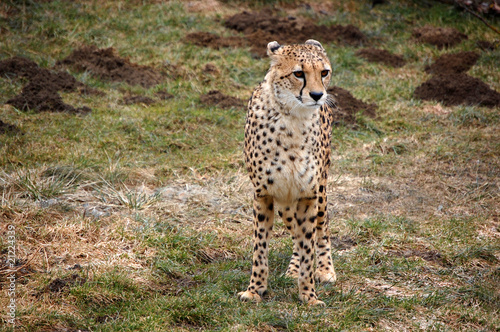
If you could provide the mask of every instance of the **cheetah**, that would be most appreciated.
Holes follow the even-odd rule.
[[[249,101],[245,129],[244,153],[246,167],[254,187],[253,206],[253,262],[250,283],[245,291],[238,293],[240,300],[260,302],[268,287],[268,245],[273,226],[275,207],[292,237],[293,243],[293,254],[285,275],[298,279],[299,300],[310,305],[325,305],[317,297],[315,289],[315,279],[321,282],[335,282],[336,276],[331,257],[331,248],[328,228],[326,188],[331,151],[330,147],[331,135],[332,110],[336,105],[326,90],[331,78],[331,65],[324,49],[320,42],[311,39],[300,45],[281,45],[274,41],[268,44],[267,53],[271,60],[270,68],[261,84],[256,88]],[[313,266],[316,257],[316,271]]]

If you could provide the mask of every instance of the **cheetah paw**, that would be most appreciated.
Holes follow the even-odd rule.
[[[313,296],[314,297],[310,297],[306,295],[301,295],[303,296],[299,296],[300,300],[304,303],[306,303],[310,306],[325,306],[325,304],[324,302],[317,299],[317,297]]]
[[[262,301],[262,299],[260,295],[256,293],[251,292],[247,290],[248,291],[243,291],[238,293],[238,298],[243,302],[254,302],[258,303]]]
[[[327,272],[317,271],[315,273],[315,278],[318,282],[323,283],[335,283],[336,279],[336,274],[335,272],[325,271]]]
[[[316,299],[312,299],[308,301],[308,305],[311,306],[317,306],[324,307],[326,306],[324,302]]]

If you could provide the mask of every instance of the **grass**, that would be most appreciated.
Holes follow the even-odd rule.
[[[339,241],[333,251],[338,283],[316,287],[326,308],[310,308],[299,303],[296,283],[283,275],[291,253],[291,241],[282,222],[277,219],[270,247],[270,292],[261,304],[240,303],[235,295],[246,287],[251,267],[251,186],[243,166],[242,147],[245,110],[202,105],[198,96],[213,89],[246,100],[267,69],[267,60],[252,58],[249,49],[208,49],[182,42],[188,32],[207,31],[231,35],[218,21],[247,7],[258,10],[272,3],[278,8],[292,8],[297,1],[222,2],[217,11],[192,12],[183,2],[6,1],[0,7],[2,26],[0,60],[20,54],[49,69],[81,44],[115,48],[118,54],[136,63],[157,67],[175,65],[180,73],[149,89],[99,80],[86,73],[69,72],[82,82],[105,92],[100,96],[62,93],[64,101],[77,107],[86,105],[93,109],[89,115],[23,112],[3,103],[20,91],[25,81],[0,76],[0,120],[20,127],[21,133],[0,134],[0,256],[4,262],[8,254],[7,225],[15,226],[16,248],[16,328],[28,331],[84,330],[89,331],[142,330],[209,331],[384,331],[388,330],[493,331],[500,330],[499,264],[499,188],[500,118],[496,109],[472,106],[449,107],[413,99],[413,90],[429,76],[422,70],[435,57],[448,52],[476,50],[475,41],[484,39],[491,41],[498,37],[474,17],[439,3],[428,9],[411,0],[370,8],[369,2],[343,0],[330,4],[331,16],[318,16],[303,8],[292,14],[315,18],[323,24],[355,24],[368,36],[372,45],[404,56],[408,63],[398,70],[370,63],[355,56],[356,47],[325,44],[333,66],[334,84],[349,90],[355,97],[378,104],[376,119],[359,116],[357,126],[333,128],[333,164],[329,181],[329,208],[332,236]],[[470,37],[449,51],[411,42],[411,29],[429,24],[454,27]],[[495,90],[500,91],[499,50],[484,53],[469,74],[482,79]],[[152,97],[162,89],[175,97],[152,105],[126,105],[120,100],[131,93]],[[215,65],[221,74],[206,74],[202,69],[207,62]],[[0,265],[0,283],[6,286],[6,265]],[[13,330],[2,313],[2,330]],[[7,309],[8,297],[0,297],[0,306]]]

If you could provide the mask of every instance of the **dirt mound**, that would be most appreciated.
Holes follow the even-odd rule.
[[[266,52],[266,47],[269,42],[275,40],[282,44],[291,44],[302,43],[309,39],[313,38],[325,43],[330,42],[339,42],[351,45],[359,45],[367,40],[366,36],[356,27],[352,25],[343,26],[339,25],[327,26],[321,25],[317,25],[308,20],[294,17],[282,17],[274,16],[270,11],[252,12],[243,12],[226,18],[225,23],[225,27],[244,33],[249,46],[252,46],[252,51],[260,56],[264,56]]]
[[[74,286],[80,286],[84,284],[87,280],[85,277],[82,277],[77,274],[72,274],[72,275],[62,278],[57,278],[53,280],[46,286],[44,290],[47,291],[54,293],[58,293],[68,289]]]
[[[6,123],[1,120],[0,121],[0,135],[5,134],[13,134],[21,132],[21,131],[17,126]]]
[[[432,100],[442,102],[445,106],[460,105],[480,105],[490,107],[500,106],[500,93],[493,90],[486,84],[480,80],[462,73],[455,73],[444,75],[436,75],[415,89],[414,97],[424,100]]]
[[[33,76],[37,74],[40,70],[39,66],[34,62],[28,59],[21,57],[16,56],[5,60],[0,61],[0,76],[5,76],[9,78],[20,77],[24,77],[28,78]]]
[[[220,91],[216,90],[208,91],[208,94],[202,95],[200,96],[200,100],[203,104],[207,104],[213,106],[217,106],[223,108],[232,108],[230,107],[238,108],[242,108],[245,106],[243,101],[241,99],[230,96],[224,95]]]
[[[14,57],[0,62],[0,75],[6,76],[10,78],[17,77],[22,77],[30,80],[23,88],[20,94],[6,101],[6,103],[24,111],[33,110],[38,112],[47,111],[64,112],[84,114],[88,113],[92,110],[85,106],[80,108],[76,108],[68,104],[65,104],[58,92],[63,91],[67,92],[94,93],[97,91],[79,82],[72,76],[66,72],[58,71],[52,71],[44,68],[40,68],[35,62],[21,57]]]
[[[76,108],[71,105],[64,103],[61,97],[58,93],[57,86],[53,85],[47,85],[45,81],[32,81],[25,86],[19,95],[7,101],[6,103],[24,111],[32,110],[38,112],[48,111],[57,112],[64,112],[81,114],[85,114],[91,112],[90,108],[86,106]]]
[[[406,61],[401,56],[393,54],[385,50],[376,49],[372,48],[363,48],[365,49],[358,50],[355,54],[360,57],[370,62],[382,63],[389,66],[396,67],[401,67],[405,65]]]
[[[497,49],[499,45],[499,43],[498,42],[494,43],[484,40],[479,40],[481,41],[477,41],[476,45],[481,49],[484,51],[493,51]]]
[[[425,68],[425,72],[433,74],[441,74],[460,73],[468,71],[477,61],[479,59],[480,55],[477,53],[469,51],[470,52],[462,52],[451,54],[445,54],[435,60],[433,64]]]
[[[171,94],[164,90],[160,90],[155,93],[155,95],[161,100],[166,100],[174,98],[174,95]]]
[[[463,40],[468,38],[466,34],[461,33],[453,28],[447,28],[435,27],[427,25],[421,28],[414,29],[412,35],[420,42],[427,43],[438,47],[439,48],[444,48],[451,47],[459,43]]]
[[[155,103],[156,101],[152,98],[146,96],[136,95],[132,95],[134,96],[129,96],[125,97],[122,101],[122,103],[126,105],[141,104],[150,105]]]
[[[143,66],[132,63],[127,59],[119,57],[115,54],[114,48],[100,49],[94,46],[86,46],[75,50],[66,58],[58,62],[57,65],[62,66],[68,66],[79,72],[88,71],[94,76],[104,80],[116,82],[124,82],[130,85],[139,85],[148,88],[161,83],[162,79],[162,75],[153,68],[147,66]]]
[[[338,108],[333,114],[333,120],[336,125],[341,123],[348,124],[356,124],[356,114],[360,112],[370,117],[376,117],[377,104],[368,104],[358,99],[354,98],[350,92],[340,87],[335,86],[327,89],[328,94],[332,95],[336,102]]]
[[[496,15],[500,15],[500,5],[497,0],[453,0],[455,6],[462,9],[466,8],[469,11],[475,12],[484,15],[490,15],[494,16]]]
[[[216,75],[220,74],[220,70],[215,65],[211,63],[207,63],[202,69],[203,73],[209,74]]]
[[[331,246],[335,249],[339,251],[346,250],[348,250],[357,245],[357,244],[356,240],[347,235],[341,237],[335,236],[331,236],[330,241],[331,239]]]
[[[244,39],[238,36],[222,37],[210,32],[194,32],[186,35],[186,40],[189,42],[199,46],[206,47],[210,47],[215,49],[219,49],[225,47],[241,47],[247,44]]]

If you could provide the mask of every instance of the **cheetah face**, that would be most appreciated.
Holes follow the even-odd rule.
[[[288,109],[300,112],[318,108],[326,102],[327,98],[327,94],[326,89],[330,81],[331,75],[331,66],[325,51],[320,43],[314,40],[308,40],[304,45],[292,45],[282,46],[275,42],[268,43],[268,54],[271,59],[271,67],[268,74],[272,76],[270,80],[273,91],[278,101],[288,106]]]

